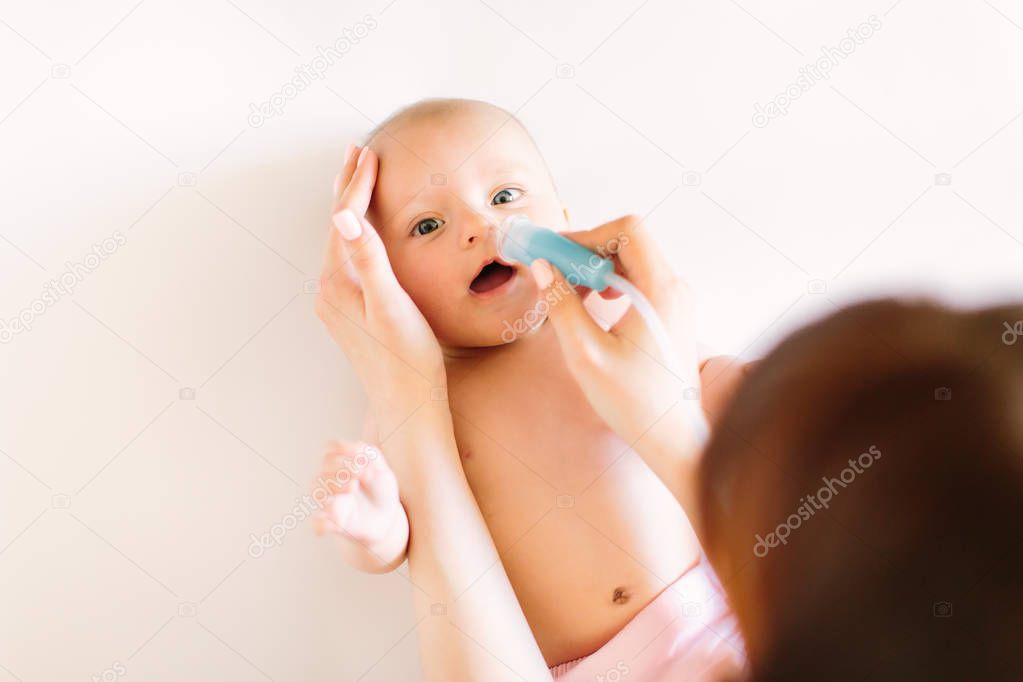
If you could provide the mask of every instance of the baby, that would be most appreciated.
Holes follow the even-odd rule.
[[[743,658],[734,625],[703,563],[695,534],[677,501],[645,463],[598,417],[567,368],[552,326],[534,318],[540,294],[526,266],[501,262],[496,251],[494,226],[511,214],[527,214],[536,224],[567,232],[569,214],[560,201],[547,166],[530,135],[512,115],[492,105],[469,100],[430,100],[400,110],[372,133],[366,146],[377,154],[380,166],[367,218],[381,235],[395,276],[430,324],[444,351],[453,424],[464,471],[536,640],[556,680],[660,679],[660,675],[685,668],[691,677],[736,670]],[[327,526],[339,536],[344,558],[361,570],[390,571],[404,561],[409,528],[392,474],[380,457],[353,475],[359,484],[336,496],[327,508]],[[710,361],[703,366],[704,404],[710,414],[735,384],[733,363]],[[590,296],[587,307],[606,305],[599,296]],[[705,380],[711,371],[720,375],[712,384]],[[366,441],[380,442],[371,429]]]

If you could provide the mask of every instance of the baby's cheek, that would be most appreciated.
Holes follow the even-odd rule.
[[[443,323],[446,311],[451,307],[451,290],[450,278],[445,277],[441,268],[424,267],[423,259],[411,259],[408,263],[393,263],[398,281],[432,326]]]

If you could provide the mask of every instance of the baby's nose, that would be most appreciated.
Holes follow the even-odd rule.
[[[486,242],[488,235],[492,232],[493,228],[487,220],[481,216],[474,216],[465,220],[465,227],[462,236],[462,244],[464,248],[473,247]]]

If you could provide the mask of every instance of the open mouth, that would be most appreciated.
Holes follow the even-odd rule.
[[[495,260],[486,263],[470,284],[469,288],[471,292],[478,294],[485,294],[496,290],[511,280],[515,275],[515,270],[510,266]]]

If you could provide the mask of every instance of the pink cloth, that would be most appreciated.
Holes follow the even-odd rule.
[[[555,666],[551,670],[554,679],[560,682],[650,682],[666,680],[674,682],[721,682],[739,677],[745,665],[744,647],[735,621],[724,600],[720,586],[708,564],[703,560],[685,573],[642,610],[604,646],[589,656]]]

